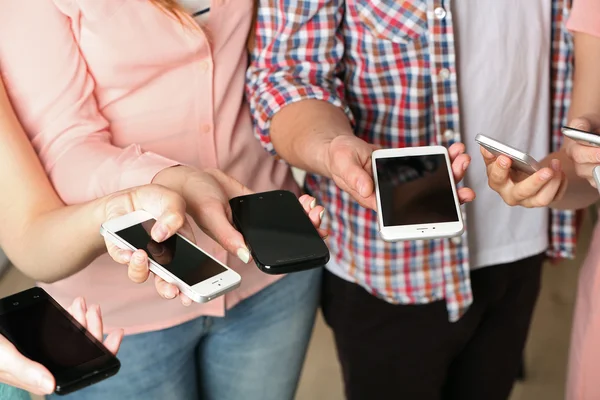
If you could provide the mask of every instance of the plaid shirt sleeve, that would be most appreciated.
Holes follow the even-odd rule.
[[[258,0],[258,7],[253,50],[250,55],[250,64],[247,74],[246,92],[254,119],[255,133],[265,148],[271,153],[275,153],[269,135],[270,121],[279,110],[287,105],[306,99],[315,99],[325,101],[343,109],[351,119],[351,114],[343,99],[343,84],[337,69],[344,50],[343,39],[340,29],[344,8],[344,0]]]

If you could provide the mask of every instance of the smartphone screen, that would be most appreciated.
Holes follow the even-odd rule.
[[[452,222],[459,222],[454,196],[451,179],[448,172],[448,168],[444,154],[379,158],[375,160],[381,202],[383,225],[387,227],[392,226]]]
[[[152,260],[156,262],[189,286],[192,286],[221,273],[226,272],[225,268],[209,256],[192,245],[184,239],[178,234],[172,236],[163,242],[159,243],[152,240],[150,233],[156,220],[152,219],[146,221],[115,232],[116,235],[136,248],[144,250]]]
[[[58,391],[60,387],[85,378],[92,374],[108,369],[118,370],[120,364],[116,358],[101,344],[96,340],[67,313],[64,309],[48,296],[46,292],[38,288],[34,288],[0,300],[0,333],[15,345],[19,351],[27,357],[45,366],[55,377]],[[101,375],[102,379],[109,375]]]
[[[306,260],[321,259],[323,264],[327,262],[329,257],[329,250],[303,209],[296,196],[292,192],[278,190],[234,198],[230,202],[237,227],[244,236],[257,262],[266,266],[276,266],[288,263],[300,263]]]

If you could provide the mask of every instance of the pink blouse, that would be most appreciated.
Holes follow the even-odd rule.
[[[600,0],[574,0],[570,18],[567,24],[567,28],[573,31],[577,31],[600,37]]]
[[[178,163],[200,167],[217,167],[257,191],[279,188],[298,191],[289,168],[268,155],[253,136],[249,111],[243,95],[247,59],[245,47],[252,17],[252,0],[212,0],[210,17],[205,27],[186,26],[147,0],[45,0],[32,3],[28,1],[0,1],[0,70],[13,104],[57,191],[66,203],[82,202],[128,187],[149,183],[160,170]],[[221,316],[238,302],[256,293],[278,278],[261,273],[252,263],[246,266],[196,229],[197,244],[242,274],[242,288],[206,304],[183,307],[178,300],[163,300],[155,291],[152,279],[139,286],[128,280],[126,267],[117,264],[105,255],[74,276],[54,284],[42,286],[64,306],[77,296],[85,295],[89,303],[101,304],[108,329],[122,327],[130,334],[170,327],[202,315]]]

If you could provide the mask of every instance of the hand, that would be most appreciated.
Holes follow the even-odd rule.
[[[133,188],[118,192],[108,197],[105,203],[105,220],[110,220],[137,210],[144,210],[155,216],[157,221],[151,229],[150,234],[153,240],[158,243],[162,242],[177,232],[194,242],[195,238],[186,217],[186,205],[184,199],[178,194],[160,185],[147,185]],[[147,254],[142,250],[133,251],[120,248],[108,240],[105,240],[109,255],[117,262],[123,264],[128,264],[128,276],[133,282],[142,283],[146,281],[150,274]],[[179,295],[179,289],[174,285],[168,283],[155,275],[154,280],[156,289],[160,296],[166,299],[173,299]],[[190,305],[193,301],[181,293],[180,300],[184,305]]]
[[[375,197],[371,156],[373,151],[378,148],[353,135],[339,135],[329,143],[328,155],[326,164],[330,175],[338,187],[350,194],[356,201],[364,207],[376,210],[376,201]],[[464,144],[458,143],[449,147],[449,153],[452,164],[452,168],[456,182],[461,181],[470,162],[470,157],[465,152]],[[457,192],[461,203],[473,201],[475,194],[470,188],[462,188]]]
[[[545,207],[562,197],[566,188],[566,177],[562,169],[560,161],[556,159],[551,160],[551,167],[545,167],[530,176],[525,173],[511,169],[512,160],[505,156],[496,157],[481,146],[481,153],[486,164],[489,186],[500,195],[507,204],[511,206],[519,205],[527,208],[540,207]]]
[[[53,376],[44,366],[28,359],[20,353],[10,341],[0,335],[0,382],[17,387],[38,395],[46,395],[54,392],[56,384]],[[101,342],[103,339],[103,328],[100,308],[95,305],[87,308],[84,299],[78,297],[69,308],[68,310],[82,326],[86,328],[96,338]],[[104,342],[105,347],[114,354],[116,354],[120,346],[123,336],[123,330],[118,330],[108,335]]]
[[[593,177],[593,172],[594,168],[600,165],[600,147],[596,147],[589,145],[584,145],[565,137],[563,148],[575,164],[575,171],[578,176],[588,181],[593,187],[597,187],[596,183]],[[568,126],[581,130],[600,134],[600,114],[589,114],[582,117],[572,120]]]
[[[187,212],[201,229],[229,252],[235,255],[245,263],[250,262],[251,256],[241,233],[236,230],[232,224],[232,214],[229,202],[231,198],[244,195],[252,194],[253,192],[235,179],[216,169],[199,170],[184,166],[176,166],[161,171],[155,178],[154,182],[170,186],[182,195],[187,205]],[[302,195],[299,200],[314,226],[318,229],[321,235],[325,237],[325,232],[319,229],[324,209],[316,205],[316,201],[312,196]]]

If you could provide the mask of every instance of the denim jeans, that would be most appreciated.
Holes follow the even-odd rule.
[[[32,400],[28,392],[15,388],[15,387],[3,384],[0,383],[0,400]]]
[[[226,313],[226,317],[201,317],[183,324],[164,330],[128,336],[124,340],[118,355],[122,365],[118,375],[67,396],[50,396],[54,400],[64,399],[69,400],[172,400],[293,400],[311,334],[319,299],[322,269],[314,269],[289,275],[240,303]]]

